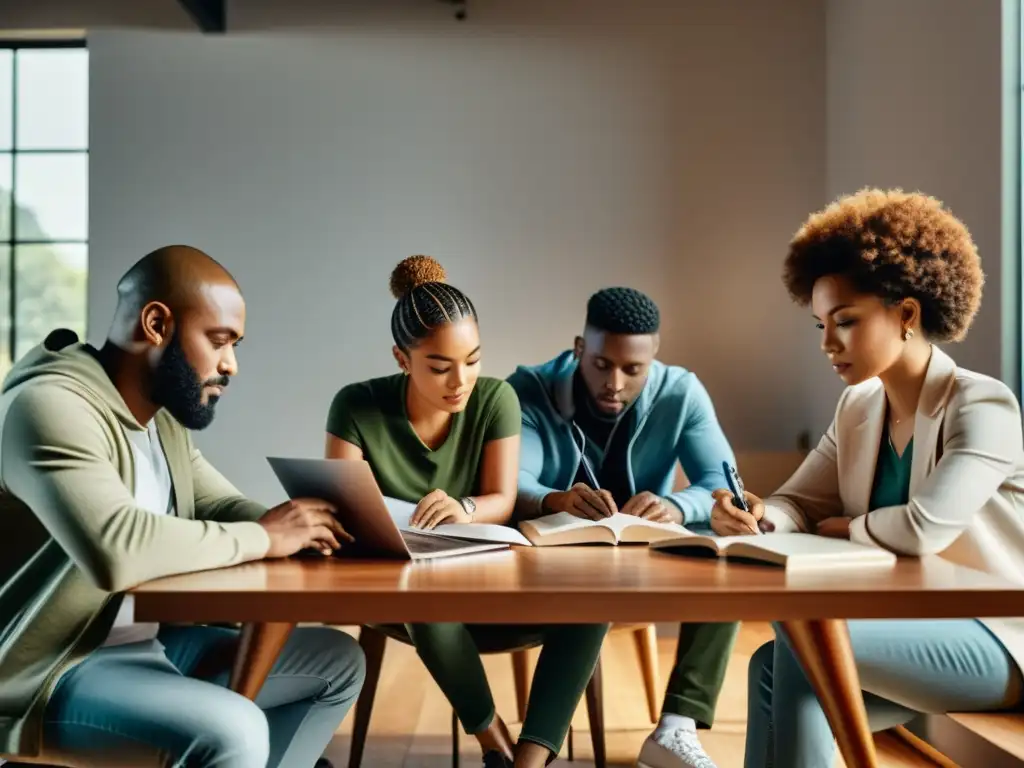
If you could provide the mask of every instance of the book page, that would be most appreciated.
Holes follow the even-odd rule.
[[[429,530],[414,528],[409,524],[417,505],[389,497],[385,497],[384,501],[394,522],[400,530],[414,532],[419,534],[443,536],[477,541],[492,542],[532,546],[528,539],[516,530],[504,525],[477,523],[452,523],[439,525]]]
[[[742,553],[733,553],[746,557],[756,557],[757,552],[772,552],[784,558],[786,554],[785,549],[794,545],[788,544],[782,539],[790,534],[771,534],[771,537],[779,539],[777,552],[774,546],[759,546],[769,540],[769,535],[749,534],[740,534],[728,536],[720,536],[713,534],[696,534],[680,525],[682,530],[681,534],[674,538],[662,540],[652,543],[652,548],[668,550],[697,547],[710,549],[721,555],[727,554],[731,545],[736,545],[744,550]]]
[[[453,524],[442,524],[429,531],[422,531],[416,528],[417,532],[478,541],[505,543],[526,546],[532,546],[531,542],[516,529],[504,525],[480,523],[457,523]]]
[[[392,518],[399,529],[407,529],[417,505],[409,502],[389,497],[384,497],[385,504]]]
[[[704,537],[714,542],[719,550],[725,551],[729,545],[735,542],[743,542],[754,545],[759,544],[764,535],[752,534],[742,534],[727,536],[710,536]]]
[[[597,524],[609,528],[615,532],[617,540],[621,539],[623,530],[630,526],[647,527],[670,533],[677,536],[684,536],[691,533],[682,526],[674,523],[664,523],[647,520],[633,515],[628,515],[621,513],[616,513],[610,517],[598,522]]]
[[[742,543],[745,547],[754,548],[791,557],[805,555],[822,555],[835,557],[871,554],[879,551],[886,552],[875,547],[855,543],[845,539],[840,539],[805,533],[773,533],[764,535],[742,535],[717,538],[720,551],[727,551],[730,545]]]
[[[555,533],[559,533],[580,528],[592,527],[599,524],[592,521],[577,517],[567,512],[560,512],[527,521],[532,525],[538,536],[542,536]]]
[[[896,562],[896,556],[887,550],[846,540],[805,533],[780,533],[761,536],[746,536],[728,537],[731,541],[727,544],[720,539],[720,549],[731,555],[758,557],[758,552],[778,555],[788,568],[804,568],[868,564],[891,565]]]

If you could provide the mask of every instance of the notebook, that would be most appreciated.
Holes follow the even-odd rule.
[[[597,521],[580,518],[564,511],[531,520],[521,521],[518,527],[534,546],[547,546],[581,544],[646,544],[663,539],[672,539],[687,535],[687,531],[683,526],[672,523],[658,523],[630,515],[619,513]]]
[[[471,541],[511,544],[531,547],[530,541],[514,528],[502,525],[482,523],[451,523],[439,525],[429,530],[411,527],[410,521],[417,505],[405,501],[384,496],[385,503],[392,518],[402,532],[412,532],[423,535],[432,535]]]
[[[895,554],[880,548],[839,539],[804,533],[787,533],[718,537],[687,534],[681,537],[665,539],[652,544],[652,549],[673,554],[743,558],[784,567],[787,571],[824,569],[857,566],[893,566],[897,560]]]

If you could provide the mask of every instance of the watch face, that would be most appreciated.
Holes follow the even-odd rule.
[[[474,511],[475,513],[476,505],[475,501],[470,497],[466,497],[463,501],[464,506],[471,515]]]

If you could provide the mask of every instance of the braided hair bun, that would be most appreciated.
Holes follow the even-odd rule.
[[[403,260],[392,271],[389,284],[391,292],[395,299],[401,299],[409,294],[418,286],[429,283],[442,283],[446,281],[446,272],[440,263],[432,257],[421,255],[414,255]]]
[[[405,259],[396,266],[390,277],[390,289],[397,301],[392,313],[391,324],[392,335],[399,349],[407,351],[426,339],[436,328],[468,318],[477,319],[476,310],[469,298],[460,290],[446,282],[446,272],[437,260],[425,255],[415,255]]]

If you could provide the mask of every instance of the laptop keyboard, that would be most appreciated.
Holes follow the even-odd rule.
[[[416,532],[403,530],[402,535],[409,549],[412,554],[426,554],[440,552],[472,546],[473,542],[469,542],[435,535],[421,534]]]

